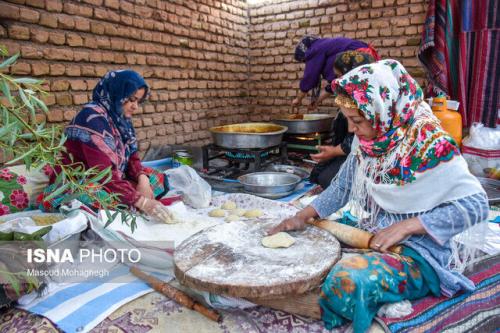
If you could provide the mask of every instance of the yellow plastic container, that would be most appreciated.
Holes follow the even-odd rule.
[[[432,101],[432,109],[435,116],[439,119],[444,130],[448,132],[458,145],[460,148],[462,141],[462,119],[460,113],[456,111],[447,108],[447,101],[445,97],[434,97]]]

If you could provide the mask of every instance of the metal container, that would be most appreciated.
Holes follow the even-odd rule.
[[[288,127],[287,133],[292,134],[305,134],[312,133],[331,132],[333,129],[333,123],[335,116],[328,114],[305,114],[301,115],[286,115],[272,121],[278,124]]]
[[[239,182],[243,185],[244,189],[248,192],[259,194],[269,194],[286,193],[294,190],[297,185],[301,182],[302,178],[294,174],[279,172],[258,172],[254,173],[251,173],[238,177]]]
[[[193,165],[193,159],[191,154],[186,150],[176,150],[175,152],[174,150],[173,161],[173,168],[178,167],[181,165],[186,165],[190,166]]]
[[[495,204],[500,202],[500,180],[490,179],[492,178],[477,177],[487,194],[489,203],[491,204]]]
[[[265,169],[268,171],[279,172],[294,174],[298,176],[303,180],[309,177],[310,176],[310,172],[302,168],[290,165],[278,164],[274,165],[271,165]]]
[[[242,123],[236,124],[213,127],[209,129],[212,134],[213,140],[215,145],[231,149],[239,148],[237,149],[266,148],[281,145],[283,134],[288,130],[286,126],[277,125],[272,123]]]

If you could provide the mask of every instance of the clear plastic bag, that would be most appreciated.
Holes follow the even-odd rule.
[[[194,169],[185,165],[183,165],[177,168],[167,170],[164,172],[167,177],[169,182],[170,190],[167,196],[173,192],[181,193],[183,197],[183,201],[194,208],[205,208],[209,206],[211,199],[211,187],[205,180],[198,175]]]
[[[474,123],[470,129],[470,133],[463,141],[462,153],[468,164],[471,173],[477,176],[496,178],[495,174],[500,171],[500,129],[490,128],[484,127],[484,125],[480,123]]]

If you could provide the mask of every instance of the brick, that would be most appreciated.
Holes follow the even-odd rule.
[[[52,82],[50,87],[51,91],[64,91],[68,90],[70,85],[68,81],[66,80],[56,80]]]
[[[416,35],[418,33],[417,28],[416,26],[410,26],[405,29],[405,34],[408,35]]]
[[[36,47],[29,45],[23,45],[21,48],[21,54],[23,58],[36,59],[42,59],[43,57],[43,52],[37,47]]]
[[[39,24],[45,26],[52,28],[57,28],[57,18],[53,15],[51,14],[41,13],[40,18]]]
[[[85,104],[89,102],[89,98],[87,94],[73,94],[73,103],[77,105],[80,105]]]
[[[75,25],[75,29],[81,31],[90,31],[90,22],[88,19],[79,17],[75,17],[74,19]]]
[[[78,113],[74,110],[64,110],[63,112],[63,116],[65,121],[69,121],[73,119],[76,115]]]
[[[58,0],[46,0],[46,5],[45,7],[47,11],[56,12],[61,12],[63,8],[62,1]]]
[[[26,3],[30,6],[43,9],[44,7],[45,9],[45,1],[43,0],[27,0]]]
[[[39,43],[45,43],[47,42],[49,37],[49,33],[47,31],[39,30],[34,30],[33,28],[31,35],[32,41]]]
[[[4,2],[0,2],[0,17],[8,19],[19,20],[20,16],[20,11],[19,7]]]
[[[384,7],[384,1],[382,0],[372,0],[372,7],[375,8],[379,8]]]
[[[104,3],[105,6],[108,7],[115,9],[119,9],[120,7],[120,1],[116,0],[105,0]]]
[[[58,18],[58,28],[63,29],[67,29],[71,30],[74,29],[75,25],[74,19],[72,17],[65,15],[59,15]]]
[[[27,8],[20,8],[20,20],[24,22],[35,23],[36,23],[39,21],[40,17],[40,15],[38,11]]]
[[[88,62],[90,57],[89,58],[89,53],[86,51],[75,51],[77,50],[73,51],[73,60],[76,62],[80,62],[85,61],[83,62]]]
[[[10,67],[10,71],[12,74],[19,75],[27,75],[31,73],[31,65],[27,63],[24,63],[19,61]]]
[[[68,105],[72,105],[72,95],[69,93],[60,93],[54,96],[56,96],[56,103],[59,105],[64,105],[62,106]],[[62,117],[62,114],[61,115]]]
[[[29,40],[30,38],[30,33],[29,28],[28,28],[24,26],[16,25],[12,25],[8,27],[8,31],[9,37],[13,39],[24,40]]]
[[[47,114],[47,120],[50,122],[61,122],[64,120],[63,111],[60,109],[51,109]],[[58,103],[58,104],[63,105],[63,104]],[[70,104],[65,104],[68,105]]]
[[[80,76],[82,72],[81,73],[80,66],[76,65],[70,65],[66,67],[66,75],[69,76]]]
[[[411,17],[410,22],[413,25],[419,24],[423,24],[425,21],[425,17],[422,15],[415,15]]]
[[[37,63],[33,63],[31,67],[32,69],[31,73],[33,74],[31,75],[37,76],[46,75],[50,73],[50,69],[48,64],[44,62],[35,62]]]
[[[73,59],[73,51],[69,49],[57,49],[51,48],[49,49],[44,49],[44,55],[45,59],[50,60],[55,60],[72,61]]]
[[[60,76],[64,74],[65,72],[65,66],[62,64],[50,64],[50,74],[53,76]]]
[[[62,32],[50,32],[49,35],[49,42],[57,45],[61,45],[65,44],[65,42],[66,38],[64,33]]]
[[[78,34],[72,33],[68,33],[66,36],[67,43],[68,45],[73,47],[78,46],[83,46],[83,40]]]

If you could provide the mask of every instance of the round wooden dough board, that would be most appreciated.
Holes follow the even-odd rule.
[[[336,238],[325,230],[309,225],[305,230],[288,233],[297,240],[291,247],[274,249],[261,246],[261,240],[270,228],[280,222],[275,220],[248,220],[222,224],[203,230],[184,241],[176,250],[174,254],[175,275],[181,284],[196,289],[235,297],[256,298],[278,298],[285,295],[302,294],[319,286],[333,265],[339,260],[341,252],[340,245]]]

